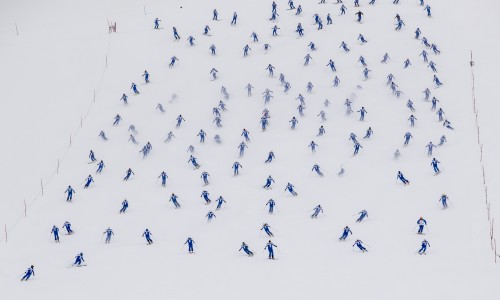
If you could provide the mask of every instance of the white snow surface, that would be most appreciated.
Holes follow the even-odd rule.
[[[284,0],[277,1],[279,37],[271,36],[271,1],[93,1],[20,1],[0,2],[0,76],[3,91],[0,124],[3,129],[0,222],[8,226],[8,240],[0,242],[0,299],[193,299],[264,299],[494,299],[499,296],[498,270],[491,250],[476,129],[471,97],[470,50],[474,52],[476,89],[486,172],[493,215],[500,213],[496,205],[500,190],[492,184],[500,175],[497,132],[494,73],[500,63],[492,61],[499,51],[494,30],[500,25],[494,14],[500,5],[493,1],[428,1],[434,17],[428,18],[417,0],[401,0],[399,5],[380,0],[373,6],[361,0],[362,24],[355,22],[353,1],[346,1],[347,14],[339,17],[339,4],[296,1],[305,11],[297,17]],[[429,59],[436,63],[443,86],[434,90],[431,71],[418,55],[425,47],[413,37],[416,28],[442,51],[442,55],[429,54]],[[456,130],[444,129],[421,92],[428,86]],[[444,133],[449,141],[434,151],[443,172],[434,177],[425,145],[431,140],[436,144]],[[229,89],[228,111],[222,113],[222,129],[213,124],[212,108],[221,100],[220,87]],[[277,260],[269,261],[263,248],[269,239],[259,230],[265,221],[274,228]],[[61,235],[61,243],[55,244],[50,233],[52,225],[60,226],[66,221],[72,222],[75,235]],[[207,207],[199,196],[205,188],[214,201],[221,194],[228,204],[217,212],[214,203]],[[364,106],[368,113],[363,123],[356,114],[345,117],[344,99],[351,98],[355,112]],[[393,73],[404,96],[397,100],[385,84],[387,74]],[[244,157],[239,158],[237,147],[244,127],[252,134]],[[87,164],[90,148],[107,164],[102,174],[95,175],[96,164]],[[424,217],[429,224],[425,237],[414,234],[417,218]],[[193,145],[201,168],[195,171],[188,163],[188,145]],[[263,133],[258,122],[264,108],[270,109],[270,126]],[[417,126],[409,127],[407,99],[414,101]],[[364,81],[358,57],[363,54],[371,71],[370,79]],[[297,94],[305,95],[306,107],[304,118],[297,113]],[[349,133],[356,133],[363,147],[355,157]],[[18,281],[31,263],[37,275],[26,283]],[[84,252],[86,268],[70,267],[78,252]],[[137,127],[139,146],[128,142],[130,123]],[[101,234],[109,225],[116,233],[110,244],[105,244]],[[360,253],[351,247],[357,238],[369,245],[367,253]],[[69,184],[77,190],[72,204],[65,201],[64,191]],[[443,192],[450,197],[450,208],[442,211],[437,202]],[[286,95],[277,77],[282,72],[293,88]],[[345,243],[337,240],[346,224],[354,231]],[[238,250],[244,240],[256,254],[251,259]],[[180,197],[182,208],[176,211],[168,200],[172,192]],[[270,104],[264,105],[261,94],[267,87],[275,93]],[[424,237],[431,245],[425,257],[416,254]],[[156,243],[147,247],[141,235],[148,227]],[[271,197],[277,202],[277,211],[270,216],[264,206]],[[324,210],[318,219],[310,219],[310,210],[320,203]],[[370,218],[357,224],[353,215],[365,208]],[[195,240],[195,254],[189,255],[184,243],[188,236]],[[154,148],[144,160],[139,150],[148,140]],[[406,187],[395,180],[398,169],[412,182]],[[407,25],[400,31],[393,30],[396,12]],[[299,194],[296,198],[284,191],[287,181],[294,184]],[[118,23],[118,33],[107,33],[107,18]],[[96,183],[84,191],[82,181],[91,173]],[[317,31],[312,16],[319,13],[325,29]],[[272,190],[262,189],[268,174],[276,180]],[[209,171],[211,184],[203,187],[200,172]],[[126,214],[117,213],[124,198],[131,204]],[[303,24],[306,36],[299,38],[294,31],[298,22]],[[409,130],[415,138],[403,148],[403,134]],[[244,166],[234,178],[231,166],[237,160]],[[294,115],[300,120],[296,130],[290,130],[288,122]],[[212,209],[218,217],[209,224],[203,217]],[[247,97],[244,87],[250,82],[255,88],[253,97]],[[310,171],[316,162],[325,174],[322,178]],[[202,145],[196,135],[201,128],[209,135]],[[130,166],[136,175],[126,182],[121,180]],[[212,81],[208,72],[213,66],[219,70],[219,78]],[[181,113],[187,121],[176,130],[175,118]],[[165,188],[157,178],[163,170],[169,177]],[[361,139],[369,125],[375,132],[370,140]],[[172,25],[177,27],[182,40],[173,42]],[[271,164],[263,163],[271,149],[277,156]],[[269,63],[276,67],[274,79],[264,70]],[[336,62],[337,74],[325,66],[330,58]],[[111,126],[116,113],[124,117],[121,125]],[[130,83],[137,82],[140,95],[132,96]],[[303,57],[309,52],[313,59],[309,66],[303,66]],[[233,12],[238,11],[238,25],[229,26]],[[145,69],[152,75],[147,86],[141,76]],[[162,30],[153,30],[153,19],[160,18]],[[130,96],[128,107],[119,100],[123,92]],[[306,146],[313,140],[319,145],[315,154]],[[392,57],[388,64],[379,63],[386,51]],[[369,42],[362,46],[356,39],[361,32]],[[339,47],[344,40],[352,50],[345,54]],[[212,9],[217,8],[221,21],[212,21]],[[171,56],[180,58],[173,68],[167,68]],[[163,142],[170,130],[177,136],[169,143]],[[102,142],[97,135],[103,129],[110,140]],[[217,56],[210,56],[209,45],[217,45]],[[336,89],[331,83],[336,74],[342,82]],[[224,139],[220,146],[212,141],[217,133]],[[248,43],[251,55],[243,57],[242,48]],[[197,38],[192,48],[186,40],[190,34]],[[331,13],[334,25],[326,25],[326,13]],[[211,36],[202,36],[204,26],[209,24]],[[413,66],[403,70],[404,59],[409,58]],[[306,93],[306,83],[314,83],[313,93]],[[260,42],[252,43],[251,32],[257,32]],[[327,135],[315,137],[321,124]],[[314,42],[319,50],[309,51],[307,44]],[[346,171],[342,178],[336,175],[342,165]],[[392,158],[396,148],[402,152],[399,159]],[[23,199],[30,205],[25,219]],[[327,122],[316,115],[324,109]],[[265,42],[272,46],[267,53],[262,49]],[[166,113],[154,109],[162,102]],[[332,103],[327,109],[322,104],[326,98]],[[40,195],[40,177],[45,191]],[[173,93],[180,99],[170,102]],[[54,174],[59,159],[59,174]]]

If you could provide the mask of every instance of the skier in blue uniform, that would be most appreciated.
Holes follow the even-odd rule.
[[[209,192],[205,190],[203,191],[202,192],[202,193],[200,197],[204,197],[203,198],[206,202],[205,204],[207,205],[211,203],[211,201],[209,197]]]
[[[410,122],[410,126],[413,127],[415,126],[415,120],[417,120],[417,118],[412,114],[408,119]]]
[[[325,66],[329,66],[331,68],[332,72],[336,72],[335,62],[334,64],[333,60],[330,59],[327,65]]]
[[[407,107],[411,110],[409,111],[415,112],[415,108],[414,108],[413,103],[410,98],[407,103]]]
[[[312,152],[314,153],[316,151],[316,147],[319,145],[317,144],[313,141],[312,140],[308,147],[310,147]]]
[[[67,232],[67,235],[69,235],[73,234],[73,230],[71,228],[71,223],[67,221],[63,224],[62,228],[63,226],[64,230],[65,228]]]
[[[438,201],[440,201],[444,210],[445,209],[448,207],[447,202],[448,198],[449,198],[446,194],[442,194],[442,195]]]
[[[121,213],[125,213],[129,205],[127,200],[125,199],[122,203],[122,207],[119,212],[121,215]]]
[[[359,215],[358,219],[356,221],[357,223],[362,222],[362,220],[366,217],[368,217],[368,214],[366,210],[363,210],[358,213]]]
[[[398,179],[405,185],[407,185],[411,182],[410,181],[406,179],[401,171],[398,171],[397,178]]]
[[[54,240],[57,244],[58,243],[60,242],[59,237],[59,229],[58,227],[54,225],[52,228],[51,232],[54,236]]]
[[[170,196],[169,202],[172,202],[174,204],[175,208],[175,209],[179,209],[181,207],[177,200],[178,198],[178,196],[173,193],[172,192],[171,198]]]
[[[416,233],[420,234],[423,234],[424,227],[427,225],[427,221],[421,217],[420,217],[418,221],[417,220],[417,224],[419,228],[418,227],[418,232]]]
[[[239,157],[243,157],[244,156],[244,152],[245,148],[248,148],[248,146],[243,142],[242,141],[238,147],[239,149]]]
[[[195,158],[193,155],[190,155],[190,157],[188,161],[188,163],[190,163],[196,168],[194,169],[198,169],[200,166],[197,162],[196,156]]]
[[[433,16],[431,14],[431,7],[429,5],[425,5],[427,6],[423,9],[426,11],[428,17],[429,17]]]
[[[103,232],[103,236],[105,233],[106,235],[105,243],[108,244],[110,243],[112,235],[114,235],[114,234],[111,228],[109,227]]]
[[[236,12],[234,12],[233,15],[231,23],[231,25],[236,25],[237,23],[237,17],[238,17]]]
[[[154,29],[159,29],[159,23],[161,20],[157,18],[154,20]]]
[[[126,172],[126,176],[123,179],[123,181],[128,181],[128,179],[129,179],[131,175],[135,175],[135,174],[130,167]]]
[[[83,252],[81,252],[75,256],[75,262],[72,264],[75,265],[78,267],[82,265],[82,262],[86,262],[85,261],[83,257]]]
[[[171,57],[171,58],[169,66],[171,68],[174,66],[176,61],[180,61],[179,60],[176,56],[175,56]]]
[[[27,270],[24,275],[21,279],[21,281],[27,281],[31,276],[35,276],[34,267],[32,264]]]
[[[203,179],[204,185],[208,185],[209,183],[208,177],[210,176],[208,172],[204,171],[205,172],[202,172],[201,176],[199,177]]]
[[[67,192],[67,197],[66,201],[71,202],[73,197],[73,194],[76,193],[74,189],[69,185],[65,192],[66,194]]]
[[[175,40],[179,40],[180,38],[180,37],[177,31],[176,27],[172,27],[173,33],[173,37],[174,35]]]
[[[136,95],[140,93],[137,89],[137,85],[134,83],[132,83],[131,88]]]
[[[273,161],[272,160],[276,157],[275,156],[273,151],[271,151],[268,153],[268,157],[266,161],[265,162],[265,163],[269,163]]]
[[[147,70],[145,70],[143,75],[142,75],[145,79],[145,83],[149,83],[150,82],[149,79],[149,74]]]
[[[355,14],[357,17],[357,22],[361,23],[362,19],[362,17],[364,14],[360,11],[359,11],[356,13]]]
[[[381,62],[382,63],[387,63],[390,58],[388,54],[389,53],[385,53]]]
[[[188,251],[190,254],[194,254],[194,245],[195,243],[193,239],[189,237],[188,238],[184,244],[187,244],[188,246]]]
[[[437,147],[431,142],[427,145],[426,146],[427,150],[428,148],[428,156],[432,156],[433,148]]]
[[[273,247],[277,247],[276,245],[271,242],[271,241],[270,239],[268,243],[267,243],[265,248],[263,248],[268,250],[268,257],[269,259],[273,259],[273,260],[275,259],[274,254]]]
[[[321,136],[325,134],[326,132],[326,130],[325,130],[323,125],[322,124],[318,130],[318,132],[317,136]]]
[[[159,174],[158,178],[161,178],[162,183],[161,184],[164,188],[166,184],[166,180],[168,177],[166,173],[167,172],[162,171],[160,175]]]
[[[349,141],[350,140],[352,140],[353,143],[356,144],[358,143],[357,139],[357,135],[353,133],[350,133]]]
[[[142,236],[145,237],[146,240],[148,244],[149,245],[153,243],[152,236],[151,238],[152,234],[146,227],[146,229],[143,234]]]
[[[226,202],[223,198],[224,197],[220,196],[219,197],[216,201],[217,205],[216,206],[216,210],[220,210],[222,207],[223,203],[227,203]]]
[[[407,146],[408,145],[411,138],[413,138],[412,134],[410,132],[406,132],[408,133],[405,133],[404,137],[405,141],[404,142],[404,146]]]
[[[358,241],[357,239],[353,245],[353,247],[356,246],[364,253],[364,252],[368,252],[368,250],[364,246],[362,241],[358,239]]]
[[[355,143],[354,147],[354,151],[353,155],[356,156],[358,153],[360,148],[363,148],[360,143]]]
[[[216,215],[211,211],[209,211],[206,216],[207,220],[207,222],[211,222],[213,218],[216,218]]]
[[[235,176],[239,175],[239,170],[240,166],[242,169],[242,165],[238,162],[235,162],[233,165],[233,175]]]
[[[270,199],[266,204],[266,206],[270,206],[268,208],[268,212],[269,214],[273,214],[274,210],[274,206],[276,205],[274,200],[272,199]]]
[[[272,183],[274,183],[275,182],[273,178],[272,179],[271,175],[269,175],[264,186],[263,187],[263,188],[268,189],[271,187]]]
[[[289,121],[291,124],[291,129],[295,129],[296,125],[297,123],[298,125],[298,121],[295,116]]]
[[[440,162],[434,158],[433,158],[431,162],[431,166],[433,167],[435,174],[436,175],[440,173],[440,171],[438,165]]]
[[[287,185],[285,189],[285,191],[286,191],[290,192],[293,196],[297,196],[298,195],[294,189],[294,187],[291,183],[287,183]]]
[[[239,250],[239,251],[243,250],[249,257],[253,256],[253,252],[249,249],[248,245],[244,242],[242,242],[242,244]]]
[[[89,176],[85,179],[85,182],[84,189],[87,189],[90,185],[93,181],[94,183],[93,177],[91,175],[87,175]]]
[[[323,213],[323,209],[322,209],[321,205],[316,206],[313,210],[314,210],[314,211],[312,215],[311,214],[311,218],[317,218],[320,212]]]
[[[92,163],[93,162],[97,160],[97,158],[96,160],[95,155],[93,151],[94,150],[90,150],[89,157]]]
[[[190,46],[194,46],[194,44],[195,38],[191,36],[189,36],[188,39],[187,39],[190,45]]]
[[[266,223],[264,223],[261,229],[262,230],[264,230],[267,235],[271,237],[273,237],[274,236],[270,229],[270,226]]]
[[[338,239],[341,241],[345,241],[349,234],[352,234],[352,232],[348,226],[346,226],[343,230],[343,232],[340,238]]]
[[[319,176],[323,177],[325,175],[321,172],[320,167],[318,164],[314,164],[312,170],[313,171],[315,171]]]
[[[101,173],[103,169],[105,166],[104,162],[103,161],[102,159],[98,164],[97,166],[98,168],[97,167],[96,173]]]
[[[367,113],[367,112],[363,106],[360,110],[357,111],[360,113],[360,119],[358,120],[363,121],[364,121],[365,114]]]
[[[418,254],[422,255],[423,253],[425,256],[427,248],[428,247],[430,247],[430,245],[428,241],[424,239],[422,242],[420,250],[419,249]]]
[[[365,137],[364,135],[363,139],[369,139],[373,133],[373,129],[372,131],[371,127],[369,127],[366,132]]]

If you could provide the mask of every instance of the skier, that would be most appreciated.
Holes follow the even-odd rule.
[[[319,145],[317,144],[313,141],[312,140],[308,147],[310,147],[313,153],[316,151],[316,147]]]
[[[362,34],[359,34],[358,39],[362,44],[368,43],[367,42],[367,41]]]
[[[211,49],[211,55],[216,55],[216,47],[213,43],[209,48],[210,51]]]
[[[204,171],[205,172],[202,172],[201,176],[199,177],[203,179],[204,183],[205,186],[209,184],[208,177],[210,176],[208,172]]]
[[[194,169],[198,169],[200,166],[197,162],[196,157],[195,157],[192,155],[190,155],[190,157],[188,161],[188,163],[190,163],[196,168]]]
[[[220,210],[222,207],[223,203],[227,203],[226,202],[223,198],[224,197],[220,196],[219,197],[216,201],[217,204],[216,209],[216,210]]]
[[[431,109],[433,112],[436,108],[437,102],[439,102],[439,100],[434,97],[433,97],[431,101],[432,105]]]
[[[295,129],[296,125],[298,122],[298,121],[295,116],[289,121],[291,124],[291,129]]]
[[[443,120],[443,115],[445,114],[443,109],[441,108],[440,107],[436,113],[438,116],[440,122],[444,121]]]
[[[405,24],[401,18],[399,21],[398,19],[397,25],[395,29],[396,30],[401,30],[402,26],[405,26]]]
[[[242,244],[239,250],[239,251],[243,250],[249,257],[253,256],[253,252],[249,249],[248,245],[244,242],[242,242]]]
[[[51,232],[54,236],[54,240],[57,244],[58,243],[60,242],[59,237],[59,228],[57,226],[53,225]]]
[[[423,9],[426,11],[428,17],[429,17],[433,16],[431,14],[431,7],[429,5],[425,5],[427,6]]]
[[[313,86],[314,85],[310,82],[309,81],[306,87],[308,93],[312,93]]]
[[[125,213],[129,205],[127,200],[125,199],[122,203],[122,207],[119,212],[121,215],[121,213]]]
[[[21,280],[22,281],[27,281],[32,275],[35,276],[34,267],[32,264],[27,270]]]
[[[352,140],[354,144],[357,144],[358,142],[356,138],[357,138],[356,134],[352,133],[350,133],[350,134],[349,140]]]
[[[320,212],[323,213],[323,211],[321,205],[319,205],[315,207],[314,210],[313,215],[312,213],[311,218],[317,218]]]
[[[359,151],[360,148],[364,148],[359,144],[361,143],[355,143],[354,147],[354,151],[353,156],[357,155]]]
[[[418,27],[415,32],[415,39],[418,39],[421,33],[421,31]]]
[[[179,60],[176,56],[173,56],[172,58],[171,56],[171,60],[169,66],[171,68],[174,66],[176,61],[180,61]]]
[[[400,155],[400,151],[397,149],[394,154],[394,158],[397,159],[398,159]]]
[[[417,220],[417,224],[419,228],[417,233],[419,234],[423,234],[424,226],[428,225],[427,224],[426,220],[421,217],[420,217],[418,221]]]
[[[217,79],[218,70],[214,68],[212,68],[210,72],[211,76],[212,74],[212,79],[215,80]]]
[[[430,61],[428,65],[428,67],[430,67],[433,72],[437,72],[436,65],[433,61]]]
[[[407,107],[411,110],[409,111],[415,112],[415,108],[413,107],[413,103],[410,98],[407,103]]]
[[[372,131],[371,127],[369,127],[366,132],[365,137],[364,135],[363,139],[369,139],[373,133],[373,129]]]
[[[272,188],[271,187],[272,183],[274,183],[275,182],[273,178],[272,179],[271,175],[269,175],[264,186],[262,187],[266,189]]]
[[[333,85],[334,87],[338,87],[340,82],[340,78],[339,80],[338,76],[335,76],[333,81]]]
[[[189,36],[188,39],[187,39],[190,45],[190,46],[194,46],[194,42],[195,38],[191,36]]]
[[[433,148],[437,147],[431,142],[427,145],[426,146],[428,150],[428,156],[431,156],[432,154]]]
[[[109,227],[102,233],[107,235],[106,236],[105,243],[108,244],[110,243],[112,235],[114,235],[114,234],[111,228]]]
[[[299,38],[300,37],[304,35],[304,30],[301,24],[302,23],[298,23],[297,27],[295,31],[299,34]],[[299,8],[297,8],[297,12],[299,12],[299,9],[300,7],[300,11],[302,10],[300,6],[299,7]]]
[[[149,83],[150,82],[149,79],[149,72],[148,74],[147,70],[145,70],[143,75],[142,75],[145,79],[145,83]]]
[[[82,262],[86,262],[85,261],[83,257],[83,252],[80,252],[75,258],[75,262],[72,264],[75,265],[78,267],[82,266]]]
[[[436,87],[440,87],[442,84],[439,79],[436,75],[433,75],[433,81],[436,85]]]
[[[341,241],[345,241],[345,239],[349,236],[347,235],[352,234],[352,232],[348,226],[346,226],[343,230],[342,236],[338,239]]]
[[[177,31],[176,27],[174,27],[172,28],[174,37],[176,41],[180,39],[180,37]]]
[[[140,94],[140,93],[137,89],[137,85],[134,83],[132,83],[131,88],[133,91],[135,95]]]
[[[433,167],[435,174],[436,175],[440,173],[440,171],[438,167],[438,165],[440,162],[434,158],[433,158],[431,162],[431,166]]]
[[[357,17],[357,22],[361,23],[363,14],[361,11],[359,11],[356,13],[355,14]]]
[[[442,137],[441,135],[440,142],[438,145],[439,146],[441,146],[447,141],[445,135],[443,135]]]
[[[273,259],[274,261],[275,257],[274,259],[274,254],[273,247],[277,247],[276,245],[271,242],[271,240],[269,240],[269,242],[265,245],[267,246],[263,249],[266,249],[267,247],[268,253],[268,257],[269,259]]]
[[[268,212],[269,214],[273,214],[274,210],[275,202],[273,199],[270,199],[266,204],[267,207],[269,204]]]
[[[189,237],[188,237],[185,243],[184,242],[184,246],[186,243],[188,246],[188,251],[190,254],[194,254],[194,245],[195,243],[193,239]]]
[[[424,239],[422,242],[420,250],[419,249],[418,254],[422,255],[423,253],[425,256],[427,248],[428,247],[430,247],[430,245],[428,241]]]
[[[318,132],[317,136],[321,136],[325,134],[326,132],[323,125],[321,125],[318,131]]]
[[[171,132],[173,131],[170,131],[167,136],[167,137],[164,142],[169,142],[173,139],[171,138],[175,138],[175,135]]]
[[[405,185],[407,185],[411,182],[410,181],[406,179],[401,171],[398,171],[397,178],[398,179]]]
[[[442,195],[438,201],[441,201],[441,203],[443,207],[443,209],[446,209],[448,207],[447,202],[448,198],[449,198],[446,194],[442,194]]]
[[[235,12],[234,11],[231,23],[231,25],[236,25],[237,21],[237,13]]]
[[[122,94],[122,97],[119,99],[121,100],[125,103],[123,104],[126,105],[128,104],[128,96],[126,94]]]
[[[202,193],[200,197],[204,197],[202,198],[206,201],[205,205],[207,205],[211,203],[211,201],[209,197],[209,191],[208,193],[205,189],[203,192],[202,190]]]
[[[144,232],[142,236],[145,237],[146,240],[148,244],[149,245],[153,243],[153,241],[151,237],[152,235],[152,234],[146,227],[146,230]]]
[[[268,70],[269,74],[270,77],[274,77],[274,72],[273,72],[275,68],[275,67],[270,64],[269,64],[266,69]]]
[[[135,175],[135,174],[131,169],[130,167],[126,172],[126,176],[123,179],[123,181],[128,181],[128,179],[129,179],[131,175]]]
[[[183,115],[180,115],[176,118],[177,122],[176,127],[179,128],[183,120],[184,121],[186,120],[181,116]]]
[[[265,163],[269,163],[273,161],[272,160],[276,157],[275,156],[273,151],[271,151],[268,153],[268,157],[266,161],[265,162]]]
[[[154,20],[154,29],[159,29],[159,23],[161,20],[157,18]]]
[[[94,150],[90,150],[89,157],[91,161],[92,162],[96,161],[95,155],[93,151]]]
[[[235,162],[233,165],[233,175],[235,176],[239,175],[239,170],[240,166],[242,169],[242,165],[238,162]]]
[[[357,239],[353,245],[353,247],[356,246],[364,253],[369,251],[364,246],[362,241],[358,239],[358,241]]]
[[[365,114],[367,113],[367,112],[363,106],[360,110],[357,111],[360,113],[360,119],[358,120],[363,121],[364,121]]]
[[[381,63],[387,63],[390,58],[389,57],[388,53],[385,53],[383,57],[383,61],[382,59]]]
[[[221,144],[222,142],[222,141],[219,135],[216,135],[214,136],[214,140],[217,144]]]
[[[408,119],[410,122],[411,127],[414,127],[415,123],[415,119],[416,120],[418,119],[412,114]]]
[[[346,53],[350,51],[350,49],[349,49],[347,44],[343,41],[342,40],[341,45],[339,48],[342,48]]]
[[[211,20],[215,20],[218,21],[218,13],[216,9],[214,9],[213,12],[213,19]]]
[[[103,169],[105,166],[103,160],[102,160],[98,163],[97,167],[98,165],[97,171],[96,169],[96,173],[101,173]]]
[[[289,191],[293,196],[297,196],[298,194],[295,192],[294,187],[291,183],[287,183],[287,185],[285,189],[285,191]]]
[[[314,164],[312,170],[313,171],[315,171],[319,176],[323,177],[324,175],[320,170],[320,166],[318,164]]]
[[[407,132],[406,134],[405,132],[404,139],[405,137],[404,146],[407,146],[408,145],[411,138],[413,138],[412,134],[410,132]]]
[[[366,210],[363,210],[358,213],[360,215],[356,221],[358,223],[362,222],[362,220],[366,217],[368,217],[368,214]]]
[[[330,67],[332,71],[332,72],[336,72],[335,62],[334,64],[333,60],[330,59],[327,65],[325,66],[330,66]]]
[[[407,58],[404,62],[404,67],[405,69],[409,67],[411,64],[410,60],[408,59]]]
[[[87,189],[92,182],[94,182],[93,177],[91,175],[87,175],[89,176],[85,179],[85,182],[84,189]]]
[[[239,151],[239,157],[243,157],[244,156],[244,152],[245,148],[249,148],[248,147],[245,143],[246,142],[241,142],[239,146],[238,145]]]
[[[209,35],[210,28],[207,24],[204,29],[204,31],[203,35]]]
[[[267,235],[271,237],[273,237],[274,236],[270,229],[270,226],[266,223],[264,223],[261,229],[262,230],[264,230]]]
[[[206,219],[207,217],[207,222],[209,222],[210,223],[213,218],[216,218],[216,215],[211,211],[210,210],[208,214],[207,212]]]
[[[74,189],[69,185],[65,192],[66,194],[67,192],[67,197],[66,201],[71,202],[72,200],[73,194],[76,193]]]
[[[67,232],[67,235],[69,235],[73,234],[73,230],[71,228],[71,223],[67,221],[63,224],[62,228],[63,226],[64,230],[65,228]]]
[[[166,184],[166,180],[168,177],[166,173],[167,172],[162,171],[160,175],[159,174],[158,178],[161,178],[162,182],[161,184],[164,188]]]

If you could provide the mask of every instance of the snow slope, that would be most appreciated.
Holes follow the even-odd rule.
[[[363,2],[364,24],[354,22],[355,7],[349,2],[347,16],[338,17],[339,5],[304,3],[302,17],[286,9],[286,1],[278,1],[280,37],[271,37],[270,2],[217,1],[207,4],[179,1],[146,1],[146,16],[141,2],[106,1],[84,5],[54,3],[39,10],[54,18],[44,26],[55,28],[50,22],[67,23],[81,13],[83,26],[75,26],[73,33],[63,27],[58,37],[40,27],[18,37],[7,36],[2,26],[8,47],[2,47],[2,58],[11,71],[2,73],[8,94],[14,99],[53,97],[55,102],[31,102],[25,116],[37,124],[23,125],[20,118],[3,110],[2,121],[17,129],[8,135],[12,139],[20,135],[43,136],[44,140],[22,139],[24,149],[10,155],[25,160],[6,188],[6,198],[14,198],[25,184],[25,173],[33,167],[41,174],[49,174],[57,153],[67,145],[68,128],[78,128],[80,115],[90,106],[94,87],[99,86],[95,103],[66,156],[57,176],[44,188],[44,194],[30,207],[29,216],[9,232],[9,240],[0,247],[0,275],[3,299],[46,298],[156,298],[191,299],[197,297],[302,299],[306,298],[403,299],[431,298],[490,299],[500,291],[493,283],[498,274],[491,256],[475,127],[470,98],[469,48],[464,44],[472,39],[472,29],[462,36],[449,35],[457,28],[465,29],[467,24],[459,22],[467,11],[462,3],[450,13],[447,3],[431,2],[435,18],[429,19],[415,1],[403,1],[397,6],[379,1],[372,7]],[[52,94],[39,91],[54,81],[46,75],[56,48],[63,55],[77,55],[60,68],[69,75],[77,67],[84,71]],[[416,27],[442,50],[442,55],[429,57],[436,62],[444,87],[432,89],[432,73],[417,55],[425,48],[412,35]],[[429,86],[457,130],[445,130],[421,95]],[[199,195],[206,188],[214,201],[221,194],[228,203],[208,225],[203,216],[215,206],[205,206]],[[429,254],[424,257],[415,254],[423,238],[412,231],[420,215],[429,221]],[[449,141],[434,152],[444,172],[434,177],[424,146],[431,140],[436,143],[443,133]],[[278,261],[268,261],[263,249],[268,239],[259,230],[265,221],[275,229]],[[103,174],[94,176],[95,184],[85,191],[80,184],[87,175],[95,173],[95,165],[86,163],[90,148],[107,164]],[[222,118],[224,127],[219,129],[212,123],[212,108],[219,103],[221,86],[225,86],[231,95]],[[53,224],[59,226],[69,219],[77,232],[55,245],[49,233]],[[363,150],[353,158],[350,132],[362,137],[369,125],[375,132],[371,140],[362,140]],[[295,131],[290,130],[288,121],[297,114],[297,94],[305,95],[307,108]],[[271,62],[293,87],[286,95],[277,78],[268,77],[265,68]],[[364,106],[368,112],[365,122],[359,122],[357,113],[345,118],[343,101],[351,98],[355,111]],[[404,96],[397,100],[384,84],[388,73],[393,73]],[[237,158],[242,128],[250,130],[252,140],[243,158]],[[23,49],[40,42],[46,33],[47,52],[30,50],[23,56],[16,39],[23,39]],[[30,264],[35,264],[36,280],[20,284],[18,275]],[[187,147],[194,144],[201,168],[194,171],[188,163]],[[416,105],[417,126],[411,129],[407,121],[410,113],[405,104],[410,97]],[[79,251],[84,251],[87,268],[67,268]],[[259,120],[264,107],[270,110],[270,128],[261,133]],[[372,72],[369,80],[363,80],[358,59],[363,54]],[[369,253],[353,252],[351,245],[357,237],[369,245]],[[129,124],[137,126],[139,147],[127,142]],[[440,210],[437,201],[442,193],[449,195],[453,205],[449,210]],[[66,203],[63,192],[69,183],[76,188],[75,203]],[[118,21],[118,33],[107,36],[105,17]],[[116,234],[111,244],[105,245],[100,235],[109,225]],[[336,240],[346,224],[355,233],[344,244]],[[183,244],[188,235],[196,241],[196,255],[189,255]],[[237,251],[244,240],[257,255],[249,259]],[[141,236],[145,227],[151,229],[155,243],[147,248]],[[407,25],[401,32],[394,32],[393,19],[398,12]],[[316,220],[309,219],[310,210],[320,203],[326,213]],[[276,199],[278,211],[271,216],[264,209],[268,198]],[[265,107],[260,94],[267,88],[274,90],[274,99]],[[148,140],[154,146],[151,155],[143,159],[138,151]],[[171,192],[180,196],[182,209],[176,211],[168,201]],[[411,186],[403,186],[394,179],[399,169],[411,180]],[[354,215],[363,208],[369,211],[368,221],[356,224]],[[318,13],[326,24],[320,32],[312,24],[312,14]],[[13,60],[23,61],[31,55],[38,68],[25,64],[22,72]],[[287,181],[295,185],[300,196],[293,197],[283,191]],[[211,185],[203,187],[199,175],[204,169],[211,174]],[[37,193],[39,176],[32,176],[26,192]],[[272,190],[261,189],[269,173],[277,182]],[[31,16],[12,3],[4,6],[29,20]],[[123,199],[128,198],[131,207],[125,215],[117,214]],[[156,178],[163,169],[170,176],[164,189]],[[233,178],[231,167],[236,160],[244,166],[239,176]],[[326,175],[322,179],[310,171],[313,164],[318,163]],[[300,21],[305,27],[305,36],[299,39],[293,30]],[[199,144],[196,135],[202,127],[208,134],[207,142]],[[406,148],[401,147],[406,130],[415,137]],[[136,174],[128,183],[121,180],[129,166]],[[139,83],[140,95],[131,97],[130,82]],[[174,43],[170,27],[177,26],[182,40]],[[151,30],[154,17],[162,19],[163,30]],[[151,74],[151,84],[141,85],[144,68]],[[229,27],[232,11],[238,11],[238,26]],[[263,163],[271,149],[278,158],[269,165]],[[333,74],[325,65],[331,57],[339,70]],[[175,118],[181,113],[187,122],[175,130]],[[222,21],[211,21],[211,9],[218,8]],[[11,73],[34,76],[20,82],[11,78]],[[256,88],[252,97],[247,97],[244,88],[248,82]],[[110,126],[117,112],[125,119],[119,126]],[[73,45],[81,39],[94,42],[85,49]],[[130,95],[128,107],[118,101],[123,91]],[[219,78],[211,82],[209,72],[212,67],[219,69]],[[306,147],[313,139],[320,145],[314,154]],[[170,143],[162,143],[170,129],[177,137]],[[387,65],[378,63],[386,51],[392,58]],[[101,142],[96,135],[104,129],[110,140]],[[189,47],[186,39],[191,33],[196,39],[196,47]],[[14,112],[24,108],[16,101],[7,104]],[[362,46],[355,40],[361,32],[369,42]],[[347,54],[338,49],[343,40],[352,50]],[[11,211],[18,211],[13,200],[2,204]],[[247,43],[253,51],[243,59],[242,48]],[[313,62],[305,68],[302,59],[309,52]],[[173,69],[167,66],[172,55],[180,60]],[[315,137],[320,124],[325,126],[326,136]],[[217,56],[211,57],[208,49],[211,44],[217,45]],[[335,23],[327,27],[325,16],[330,11]],[[211,27],[211,37],[200,35],[207,24]],[[310,80],[314,85],[313,94],[307,94],[305,87]],[[317,115],[323,109],[329,119],[322,123]],[[340,87],[332,88],[333,75],[341,79]],[[251,42],[250,33],[259,33],[260,43]],[[314,41],[319,51],[308,51],[307,43]],[[212,141],[214,134],[222,135],[222,146]],[[413,62],[409,69],[401,68],[406,57]],[[154,109],[159,102],[167,109],[164,114]],[[396,148],[403,154],[397,161],[392,158]],[[108,52],[108,68],[103,72],[103,59]],[[341,165],[347,170],[341,178],[336,175]],[[322,106],[326,97],[333,103],[328,109]],[[14,159],[1,163],[12,170]],[[179,95],[178,101],[169,102],[173,92]],[[267,54],[263,49],[264,42],[272,45]],[[51,115],[50,103],[59,114]],[[63,101],[76,93],[75,100]]]

